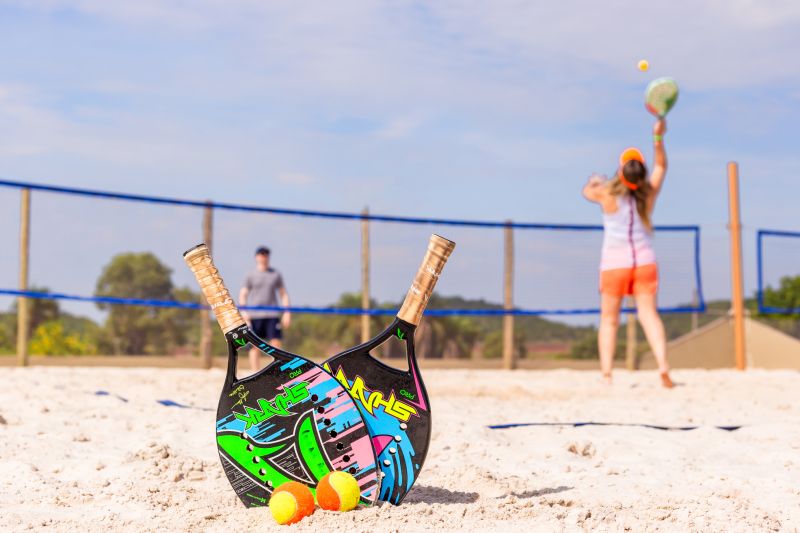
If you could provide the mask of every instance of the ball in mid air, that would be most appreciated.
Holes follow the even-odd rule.
[[[312,514],[315,509],[314,497],[308,487],[298,482],[290,481],[279,486],[272,494],[269,501],[269,508],[273,517],[278,524],[293,524]]]
[[[358,483],[354,477],[347,472],[335,471],[327,474],[319,481],[316,494],[318,503],[321,508],[326,510],[343,511],[348,511],[353,509],[358,505],[360,497],[360,489]]]
[[[643,59],[638,62],[638,69],[643,72],[646,72],[649,68],[649,63],[647,60]]]

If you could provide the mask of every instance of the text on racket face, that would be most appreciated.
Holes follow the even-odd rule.
[[[374,414],[374,409],[380,406],[384,406],[384,412],[389,415],[403,422],[408,421],[411,415],[418,415],[417,410],[412,406],[396,398],[393,390],[387,399],[381,391],[372,390],[367,387],[362,377],[356,376],[351,386],[342,369],[340,367],[334,376],[354,399],[360,403],[369,414]],[[323,367],[331,374],[330,366],[326,363]],[[403,395],[409,397],[407,391],[402,391]]]
[[[245,412],[244,414],[231,410],[234,417],[246,423],[245,430],[263,421],[276,416],[288,417],[297,414],[288,410],[288,407],[299,403],[308,398],[309,394],[308,390],[309,382],[299,382],[299,383],[286,387],[284,393],[276,395],[272,400],[261,398],[256,401],[258,408],[255,408],[243,405]]]

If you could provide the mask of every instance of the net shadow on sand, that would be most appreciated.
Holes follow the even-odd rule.
[[[467,504],[476,502],[479,498],[479,494],[474,492],[453,491],[440,487],[416,485],[404,500],[404,503],[426,503],[430,504],[434,503],[447,504]]]
[[[571,490],[575,487],[562,486],[558,486],[560,487],[537,489],[538,490],[529,490],[522,492],[512,492],[510,495],[520,499],[524,499],[535,498],[547,495],[556,494],[567,491]]]

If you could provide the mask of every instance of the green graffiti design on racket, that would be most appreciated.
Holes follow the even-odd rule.
[[[249,508],[266,505],[273,490],[289,480],[306,484],[314,491],[319,480],[333,470],[347,471],[355,477],[360,487],[362,503],[371,504],[377,500],[379,485],[378,470],[371,437],[358,408],[344,387],[333,377],[311,361],[269,345],[253,333],[242,318],[214,264],[207,246],[202,244],[184,253],[184,259],[194,274],[209,305],[213,310],[227,341],[229,355],[227,371],[218,406],[216,421],[216,440],[219,456],[227,478],[242,502]],[[237,351],[249,344],[271,356],[273,361],[258,373],[240,379],[236,377]]]
[[[652,81],[647,87],[645,93],[645,105],[648,111],[659,118],[663,118],[673,107],[677,101],[679,93],[678,85],[674,79],[666,77],[662,77]]]
[[[323,366],[351,393],[359,408],[369,429],[381,474],[381,486],[379,499],[396,505],[400,504],[415,482],[425,460],[431,435],[431,413],[430,404],[416,359],[414,344],[414,334],[440,274],[456,244],[437,235],[432,235],[423,261],[396,318],[385,330],[369,341],[330,358]],[[405,343],[408,370],[404,371],[389,366],[375,359],[370,352],[394,337]]]

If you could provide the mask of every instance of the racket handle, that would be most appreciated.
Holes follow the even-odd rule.
[[[192,271],[223,332],[226,333],[245,324],[245,320],[241,316],[212,259],[207,244],[200,244],[184,253],[184,260]]]
[[[426,254],[413,282],[399,311],[397,317],[406,322],[416,326],[420,321],[440,274],[455,246],[455,243],[438,235],[433,234],[430,238]]]

